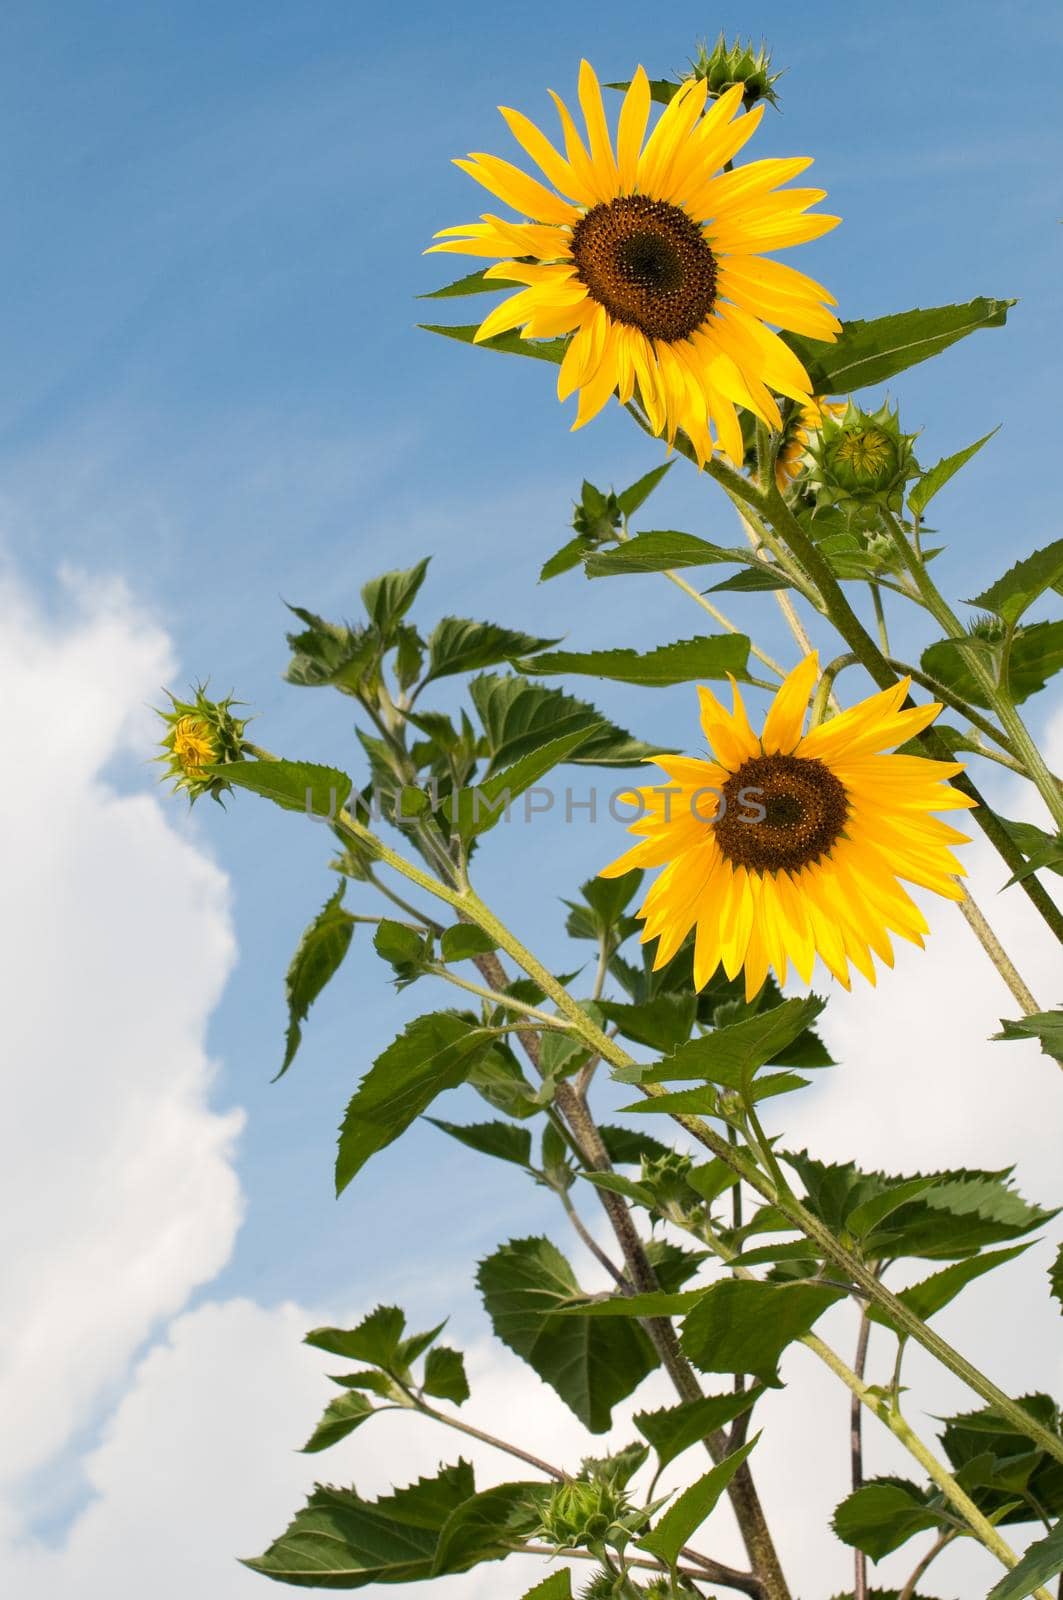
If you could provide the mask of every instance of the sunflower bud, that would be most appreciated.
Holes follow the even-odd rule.
[[[553,1491],[542,1512],[542,1535],[560,1550],[602,1544],[630,1506],[624,1494],[608,1482],[570,1480],[560,1485]]]
[[[183,702],[170,695],[172,710],[157,712],[168,728],[161,742],[163,754],[156,758],[166,764],[166,776],[174,779],[174,790],[186,789],[191,803],[209,792],[216,800],[230,786],[211,769],[244,759],[245,749],[243,735],[247,719],[234,718],[230,708],[235,702],[230,697],[218,702],[208,700],[201,686],[196,690],[194,702]]]
[[[652,1192],[659,1210],[673,1221],[680,1222],[698,1207],[697,1199],[686,1178],[693,1166],[691,1159],[675,1151],[659,1157],[642,1156],[641,1183]]]
[[[729,47],[722,31],[715,45],[710,51],[704,41],[699,44],[697,57],[692,63],[693,75],[707,80],[710,96],[718,97],[734,84],[743,84],[743,102],[747,110],[763,99],[776,106],[778,102],[773,86],[782,73],[770,74],[771,58],[764,43],[755,52],[751,41],[744,43],[738,38]]]
[[[842,510],[859,511],[878,505],[900,512],[906,482],[920,471],[911,448],[916,435],[906,435],[900,430],[898,416],[885,405],[876,413],[865,413],[851,401],[840,419],[826,413],[822,418],[818,438],[810,441],[811,471],[810,478],[820,504],[830,504]]]

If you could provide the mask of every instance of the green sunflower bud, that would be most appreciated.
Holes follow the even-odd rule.
[[[631,1506],[625,1495],[608,1482],[570,1480],[558,1486],[547,1501],[542,1514],[541,1534],[559,1550],[602,1544]]]
[[[687,1176],[692,1169],[693,1162],[681,1153],[672,1152],[660,1157],[642,1157],[641,1183],[652,1191],[658,1207],[664,1214],[678,1220],[696,1209],[698,1202],[687,1181]]]
[[[729,47],[722,31],[711,51],[704,40],[699,44],[697,57],[692,63],[693,75],[707,80],[711,97],[718,97],[735,84],[743,84],[743,102],[747,110],[763,99],[776,106],[778,102],[773,86],[783,74],[770,72],[771,58],[764,43],[755,51],[751,41],[744,43],[738,37]]]
[[[920,471],[912,450],[915,435],[905,435],[900,429],[897,411],[891,412],[886,404],[877,413],[866,413],[850,401],[842,417],[823,414],[818,435],[810,441],[810,486],[816,490],[818,502],[853,512],[879,506],[900,512],[906,483]]]
[[[194,702],[183,702],[170,695],[172,709],[156,711],[168,729],[161,741],[162,753],[156,759],[166,764],[165,776],[174,779],[174,790],[186,790],[191,803],[209,793],[216,799],[231,786],[210,769],[245,759],[243,736],[247,721],[232,715],[231,708],[236,702],[230,697],[220,701],[209,701],[202,686],[196,689]]]

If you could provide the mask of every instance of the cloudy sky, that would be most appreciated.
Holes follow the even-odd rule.
[[[584,52],[608,79],[680,67],[701,32],[764,33],[788,72],[756,153],[810,153],[845,226],[800,254],[852,317],[988,294],[1021,296],[1006,331],[977,336],[895,390],[929,461],[1005,423],[999,438],[940,500],[943,581],[956,597],[974,593],[1023,551],[1054,535],[1057,388],[1059,118],[1052,113],[1061,25],[1047,7],[976,5],[865,7],[670,7],[666,26],[626,0],[602,14],[583,0],[511,13],[473,3],[450,15],[418,3],[372,15],[348,4],[10,3],[0,24],[0,162],[6,291],[0,338],[0,642],[5,708],[0,954],[15,1128],[0,1175],[5,1270],[0,1281],[0,1579],[26,1600],[138,1600],[146,1582],[164,1600],[198,1589],[222,1600],[264,1592],[234,1561],[276,1535],[315,1476],[297,1448],[328,1396],[322,1362],[299,1343],[305,1328],[397,1298],[425,1325],[451,1312],[451,1337],[470,1352],[475,1416],[498,1417],[544,1455],[572,1465],[581,1435],[558,1401],[491,1344],[469,1284],[478,1258],[511,1233],[548,1229],[578,1261],[541,1192],[471,1159],[427,1126],[385,1155],[337,1204],[330,1179],[336,1123],[354,1082],[426,995],[395,996],[366,946],[315,1010],[295,1071],[273,1086],[283,1028],[283,972],[300,931],[330,890],[323,837],[247,797],[189,814],[154,785],[149,704],[201,677],[251,703],[262,743],[310,759],[355,762],[344,706],[282,686],[284,600],[348,615],[367,576],[435,553],[419,616],[457,611],[591,644],[665,641],[697,631],[687,603],[664,583],[534,586],[538,565],[562,540],[581,476],[623,485],[657,462],[659,450],[611,415],[571,437],[541,367],[475,353],[417,332],[416,296],[446,275],[419,254],[432,230],[473,215],[468,183],[445,158],[501,144],[496,103],[542,112],[546,85],[569,91]],[[843,1066],[794,1110],[789,1135],[823,1155],[891,1165],[1012,1162],[1031,1197],[1058,1204],[1059,1084],[1037,1048],[984,1042],[1012,1004],[952,908],[937,906],[928,954],[906,953],[876,991],[833,1000],[825,1030]],[[845,1396],[798,1350],[768,1416],[773,1444],[757,1465],[798,1592],[822,1600],[848,1582],[849,1560],[821,1531],[845,1484]],[[942,1318],[942,1329],[1006,1385],[1061,1389],[1057,1314],[1042,1293],[1046,1243]],[[574,966],[557,905],[617,844],[591,823],[542,828],[514,865],[500,832],[483,853],[483,891],[558,968]],[[368,1492],[433,1469],[452,1441],[389,1416],[315,1466]],[[997,868],[970,849],[980,895],[1042,1004],[1058,1001],[1058,971]],[[605,710],[647,739],[695,744],[689,693],[612,689],[596,695]],[[725,506],[680,465],[646,523],[733,541]],[[467,1600],[522,1594],[530,1571],[507,1566],[440,1587]],[[934,1593],[971,1595],[991,1571],[962,1549],[942,1561]],[[912,1361],[913,1403],[938,1413],[967,1399]],[[777,656],[793,653],[768,604],[733,608]],[[1047,703],[1032,708],[1063,763],[1063,725]],[[726,1557],[734,1541],[724,1513],[712,1547]],[[874,1468],[897,1463],[869,1428]],[[506,1465],[473,1451],[486,1482]],[[447,1115],[476,1115],[460,1094]]]

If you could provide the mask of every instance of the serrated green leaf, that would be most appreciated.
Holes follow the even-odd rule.
[[[538,674],[569,674],[590,675],[616,681],[651,687],[663,687],[704,679],[723,679],[731,675],[743,681],[748,679],[747,668],[750,640],[740,633],[695,638],[664,645],[645,653],[627,648],[586,652],[549,652],[523,664],[526,671]]]
[[[513,1124],[496,1121],[487,1123],[459,1125],[431,1118],[425,1119],[469,1148],[524,1167],[529,1165],[531,1157],[531,1130]]]
[[[639,1164],[644,1156],[651,1160],[660,1158],[670,1153],[668,1146],[640,1131],[613,1124],[601,1124],[599,1130],[611,1162],[615,1164]]]
[[[1048,870],[1063,876],[1063,834],[1053,835],[1031,823],[997,816],[1013,841],[1028,859],[1026,867],[1013,874],[1006,887],[1018,882],[1036,871]]]
[[[1002,326],[1014,301],[980,298],[965,304],[913,310],[870,320],[848,320],[834,345],[793,334],[781,335],[806,367],[815,395],[848,394],[864,387],[880,384],[913,366],[936,355],[978,329]]]
[[[382,1582],[407,1582],[430,1577],[441,1531],[451,1513],[476,1493],[472,1467],[463,1461],[454,1466],[444,1466],[434,1479],[425,1479],[374,1501],[365,1501],[352,1489],[318,1486],[284,1533],[262,1556],[243,1562],[251,1569],[294,1586],[355,1589]]]
[[[570,539],[543,564],[539,576],[539,582],[546,581],[579,565],[586,554],[595,548],[595,541],[582,534],[577,534],[574,538]]]
[[[1020,1561],[989,1593],[986,1600],[1024,1600],[1036,1589],[1063,1572],[1063,1523],[1057,1523],[1047,1535],[1030,1546]]]
[[[364,1361],[389,1371],[396,1367],[405,1326],[405,1316],[401,1308],[390,1306],[378,1306],[353,1329],[347,1330],[329,1327],[323,1327],[312,1330],[305,1336],[304,1342],[315,1348],[353,1360]]]
[[[1013,1040],[1033,1038],[1039,1039],[1043,1053],[1063,1062],[1063,1008],[1056,1008],[1049,1012],[1036,1013],[1016,1020],[1001,1019],[1002,1031],[992,1037],[999,1040]]]
[[[477,1281],[497,1337],[525,1360],[555,1391],[592,1433],[605,1432],[610,1425],[612,1407],[628,1395],[657,1364],[657,1358],[645,1333],[634,1321],[602,1322],[586,1317],[560,1315],[561,1307],[582,1294],[571,1265],[546,1238],[528,1238],[511,1241],[481,1263]]]
[[[1063,620],[1049,620],[1018,626],[1012,638],[1008,661],[1008,682],[1011,695],[1017,705],[1042,689],[1051,678],[1063,668]],[[974,676],[955,641],[943,640],[931,645],[923,652],[921,663],[924,670],[973,705],[987,708],[989,703],[984,690]]]
[[[524,287],[513,281],[497,277],[490,279],[485,278],[483,268],[465,275],[440,288],[426,292],[415,298],[422,299],[460,297],[488,292],[496,292],[502,289]]]
[[[361,1393],[353,1389],[331,1400],[310,1438],[302,1448],[303,1453],[315,1453],[330,1447],[352,1433],[377,1410]]]
[[[640,1073],[640,1082],[669,1082],[695,1078],[728,1088],[747,1090],[758,1070],[765,1065],[786,1063],[786,1046],[799,1038],[823,1010],[825,1002],[814,996],[787,1000],[780,1005],[681,1044],[661,1061]]]
[[[921,515],[930,501],[945,485],[997,432],[997,428],[964,449],[939,461],[934,467],[923,473],[909,493],[908,500],[909,507],[913,514]]]
[[[459,1406],[469,1398],[470,1392],[465,1370],[463,1354],[448,1346],[437,1346],[429,1350],[426,1357],[422,1387],[424,1393],[434,1398],[445,1399]]]
[[[537,1584],[523,1596],[523,1600],[572,1600],[571,1573],[568,1568],[556,1570],[541,1582]]]
[[[341,880],[339,886],[304,932],[288,969],[285,985],[289,1019],[284,1059],[274,1081],[286,1072],[294,1059],[301,1041],[301,1025],[306,1020],[310,1007],[339,968],[348,950],[354,930],[354,918],[341,906],[346,884]]]
[[[971,1282],[997,1266],[1022,1254],[1030,1245],[1022,1244],[1011,1248],[983,1254],[952,1264],[915,1284],[898,1292],[897,1297],[924,1322],[950,1302]],[[886,1312],[873,1305],[867,1312],[871,1320],[890,1326],[890,1317]]]
[[[598,1189],[621,1195],[630,1201],[652,1210],[655,1206],[655,1199],[651,1190],[617,1173],[592,1171],[581,1171],[579,1175]]]
[[[940,1517],[927,1503],[927,1496],[918,1486],[908,1480],[882,1477],[866,1484],[842,1501],[835,1511],[832,1525],[839,1539],[859,1549],[876,1561],[898,1548],[917,1533],[940,1527]]]
[[[423,960],[426,950],[425,937],[412,927],[387,918],[381,920],[374,932],[373,942],[376,952],[387,962],[401,972],[417,967]]]
[[[677,1562],[680,1551],[697,1528],[708,1518],[735,1475],[758,1441],[757,1435],[721,1461],[685,1490],[659,1519],[651,1532],[638,1541],[638,1546],[672,1566]]]
[[[572,731],[583,730],[584,742],[575,744],[571,760],[580,765],[632,766],[659,752],[661,747],[642,742],[604,718],[594,706],[558,690],[520,676],[483,675],[470,683],[470,694],[483,726],[488,749],[488,777],[551,741]]]
[[[448,822],[465,840],[482,835],[508,816],[511,801],[529,790],[543,777],[606,729],[608,725],[603,721],[580,728],[544,743],[480,784],[449,798],[444,804],[443,810]]]
[[[754,1280],[727,1279],[712,1285],[685,1317],[681,1341],[686,1354],[702,1372],[752,1373],[768,1386],[778,1386],[777,1365],[787,1346],[805,1335],[824,1312],[842,1297],[844,1292],[820,1285],[796,1283],[780,1285]]]
[[[460,923],[444,930],[440,938],[440,953],[446,962],[455,962],[492,952],[497,948],[497,941],[482,929],[472,924]]]
[[[252,760],[232,763],[208,770],[239,788],[245,789],[271,800],[283,809],[303,813],[318,822],[331,821],[345,805],[352,789],[352,780],[343,771],[326,766],[303,762]]]
[[[1049,1271],[1050,1292],[1060,1305],[1061,1314],[1063,1311],[1063,1243],[1061,1243],[1057,1250],[1055,1258]]]
[[[651,1412],[637,1413],[634,1418],[635,1425],[653,1447],[662,1468],[688,1449],[729,1424],[752,1407],[765,1391],[760,1385],[740,1391],[733,1391],[717,1396],[709,1396],[680,1405]]]
[[[755,565],[722,581],[710,586],[704,593],[730,592],[751,593],[780,590],[794,586],[792,580],[775,565],[758,560]]]
[[[384,645],[377,629],[333,623],[304,608],[290,605],[289,609],[306,625],[304,633],[287,635],[293,654],[285,673],[286,681],[297,686],[334,686],[347,693],[354,693],[378,659]]]
[[[1048,589],[1057,585],[1063,580],[1063,537],[1013,565],[1000,579],[968,603],[993,613],[1012,626],[1037,598]]]
[[[376,1060],[349,1103],[341,1128],[336,1165],[336,1189],[339,1194],[373,1154],[396,1140],[439,1094],[465,1081],[476,1062],[484,1056],[493,1043],[493,1036],[467,1019],[445,1012],[426,1015],[412,1021]]]
[[[362,587],[361,597],[368,616],[386,638],[407,613],[422,585],[427,572],[430,558],[425,558],[410,569],[391,571],[369,581]]]
[[[425,683],[448,676],[502,664],[512,664],[523,658],[556,645],[559,640],[533,636],[494,624],[446,616],[437,624],[428,639],[429,660]]]
[[[722,547],[685,532],[655,530],[640,533],[612,548],[592,553],[586,559],[585,568],[588,578],[651,573],[725,562],[749,565],[758,561],[750,549]]]
[[[637,511],[665,477],[674,463],[667,461],[653,468],[616,496],[617,506],[623,516],[630,517]]]
[[[1063,1465],[1045,1452],[1031,1446],[1028,1438],[988,1406],[974,1412],[947,1417],[941,1443],[956,1475],[966,1484],[981,1509],[996,1522],[1015,1525],[1030,1520],[1030,1505],[1033,1500],[1048,1517],[1063,1515]],[[1017,1403],[1053,1435],[1060,1435],[1059,1409],[1048,1394],[1031,1394],[1019,1398]],[[1016,1494],[1025,1497],[1018,1506],[1012,1505]]]
[[[566,338],[528,340],[513,332],[506,332],[477,342],[476,337],[480,324],[464,325],[439,325],[419,324],[421,329],[468,344],[476,344],[477,348],[530,357],[559,365],[564,355],[568,342]]]
[[[622,1036],[663,1052],[673,1051],[689,1039],[695,1020],[697,1005],[697,995],[676,995],[665,993],[638,1006],[615,1002],[600,1002],[600,1008],[605,1017],[616,1025]]]
[[[937,1181],[933,1176],[920,1176],[899,1184],[873,1196],[855,1207],[849,1214],[845,1222],[846,1230],[856,1238],[861,1239],[879,1225],[899,1207],[919,1197]]]
[[[462,1572],[483,1562],[501,1559],[519,1546],[540,1521],[539,1509],[544,1498],[545,1486],[540,1482],[518,1482],[498,1485],[471,1498],[454,1510],[441,1531],[433,1565],[433,1576]]]

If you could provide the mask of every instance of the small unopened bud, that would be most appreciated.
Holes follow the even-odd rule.
[[[755,51],[751,41],[744,42],[738,38],[729,46],[722,31],[716,43],[710,50],[703,40],[698,47],[698,56],[692,63],[694,77],[706,79],[711,97],[718,97],[735,84],[743,84],[743,102],[747,110],[763,99],[776,106],[778,102],[773,86],[783,74],[770,72],[771,60],[769,52],[763,42]]]
[[[866,413],[850,401],[841,418],[824,414],[817,437],[810,444],[810,483],[816,489],[818,503],[857,512],[877,506],[900,512],[906,483],[920,471],[912,450],[915,436],[902,433],[897,414],[885,405],[876,413]]]
[[[220,766],[245,759],[243,735],[247,719],[235,718],[230,710],[234,702],[231,697],[221,701],[209,701],[202,687],[196,690],[194,701],[179,701],[171,693],[172,710],[157,710],[167,729],[161,741],[162,754],[156,758],[167,766],[164,776],[172,778],[175,790],[186,790],[191,803],[208,793],[217,799],[229,785],[215,770]]]
[[[601,1544],[630,1507],[625,1495],[608,1482],[570,1480],[560,1485],[553,1491],[542,1512],[542,1535],[558,1549],[572,1549],[594,1544]]]

